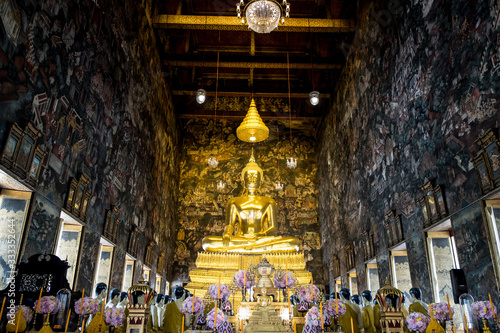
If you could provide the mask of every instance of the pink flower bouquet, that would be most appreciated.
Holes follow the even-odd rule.
[[[306,324],[308,321],[312,326],[316,326],[317,327],[321,326],[321,316],[320,311],[317,306],[312,306],[307,313],[305,317]]]
[[[29,308],[30,307],[24,306],[22,305],[21,307],[23,316],[26,322],[29,323],[33,319],[34,311]],[[10,320],[14,317],[14,315],[10,315],[10,310],[7,314],[7,319]],[[16,315],[19,311],[19,306],[15,306],[15,313]]]
[[[56,297],[52,296],[43,296],[40,300],[40,304],[38,308],[38,313],[41,314],[45,314],[49,313],[54,314],[58,312],[60,304],[58,299]],[[37,308],[38,300],[35,303],[33,308],[35,309]]]
[[[335,316],[337,313],[336,314],[336,309],[337,307],[334,299],[330,299],[326,304],[324,309],[326,314],[331,317]],[[338,304],[339,316],[345,315],[346,311],[346,307],[344,303],[344,302],[337,300]]]
[[[313,299],[311,302],[311,284],[302,286],[301,287],[299,291],[298,294],[299,299],[309,303],[314,302],[315,302],[319,299],[320,293],[319,289],[315,286],[313,286]]]
[[[451,320],[448,305],[449,304],[442,302],[438,303],[432,303],[431,306],[432,312],[436,320],[441,321],[446,321]],[[452,313],[454,313],[454,309],[452,307],[451,309]]]
[[[273,279],[274,285],[275,287],[280,289],[291,288],[295,285],[296,280],[294,276],[291,272],[279,271],[277,272],[276,272]],[[286,272],[288,276],[288,278],[286,278],[286,277]]]
[[[471,311],[474,317],[477,318],[484,319],[488,320],[493,319],[493,311],[495,311],[495,315],[497,313],[496,308],[492,309],[490,302],[486,301],[477,301],[479,302],[474,302],[471,307]]]
[[[104,310],[104,319],[106,324],[110,326],[121,326],[123,322],[124,318],[124,310],[120,308],[116,307],[111,307]]]
[[[83,300],[83,309],[81,308],[82,300],[82,299],[77,300],[75,303],[75,313],[79,315],[82,314],[80,315],[96,314],[99,310],[99,305],[96,299],[95,299],[91,297],[84,297]]]
[[[215,317],[214,312],[215,314],[215,309],[214,307],[207,315],[207,326],[209,329],[213,329],[214,327],[214,321]],[[219,309],[217,311],[217,328],[224,323],[224,316],[223,312]]]
[[[230,291],[227,285],[225,284],[220,284],[220,295],[219,299],[224,300],[228,299],[230,295]],[[216,300],[218,295],[218,284],[213,284],[209,286],[209,292],[212,299]]]
[[[430,318],[418,312],[412,312],[406,317],[405,322],[406,326],[410,331],[419,332],[424,332],[426,329],[430,321]]]
[[[189,313],[193,313],[193,297],[189,297],[183,301],[182,312],[186,314]],[[201,297],[195,297],[194,304],[194,313],[199,313],[203,311],[204,309],[204,303]]]
[[[247,274],[246,278],[244,275],[244,270],[239,270],[238,272],[234,274],[233,281],[235,285],[239,288],[243,288],[243,285],[245,281],[246,288],[250,288],[255,285],[255,280],[253,275],[251,274]]]

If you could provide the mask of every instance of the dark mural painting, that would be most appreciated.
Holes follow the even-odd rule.
[[[407,242],[413,284],[422,288],[426,298],[431,296],[427,265],[423,259],[426,255],[418,199],[424,195],[420,187],[429,180],[442,186],[454,230],[475,220],[478,228],[467,227],[469,241],[477,237],[485,240],[482,223],[469,213],[455,215],[460,209],[477,200],[480,196],[477,178],[471,161],[480,148],[473,142],[488,129],[499,127],[500,78],[499,65],[499,24],[500,9],[496,1],[405,1],[361,2],[358,11],[358,28],[346,55],[347,61],[333,98],[332,108],[322,125],[318,155],[318,177],[325,180],[319,183],[319,204],[325,263],[331,265],[330,259],[337,254],[341,257],[347,244],[355,244],[361,254],[362,231],[371,230],[375,235],[375,248],[379,261],[379,276],[381,284],[390,273],[386,260],[387,243],[383,224],[386,212],[393,210],[402,217],[404,238]],[[469,267],[471,256],[462,252],[475,250],[458,246],[460,262],[471,282],[481,275],[492,288],[495,284],[491,262],[482,259]],[[364,256],[358,255],[356,261],[361,262]],[[482,251],[487,251],[487,246],[483,243]]]
[[[228,200],[233,197],[242,195],[244,190],[241,179],[241,171],[248,162],[253,145],[256,161],[263,170],[264,178],[258,194],[273,198],[277,204],[278,234],[298,237],[303,243],[301,251],[305,252],[307,269],[314,272],[314,276],[323,277],[323,270],[318,212],[318,205],[315,130],[313,124],[300,124],[294,121],[292,128],[293,154],[298,160],[298,167],[293,170],[287,169],[285,159],[290,157],[291,149],[289,130],[284,124],[274,121],[266,123],[270,130],[270,138],[254,145],[238,140],[235,133],[241,121],[218,121],[214,128],[214,120],[190,120],[183,123],[183,153],[181,164],[179,204],[179,223],[177,231],[175,256],[176,266],[176,278],[186,281],[188,269],[194,267],[198,252],[202,250],[202,238],[207,235],[222,235],[225,224],[225,211]],[[208,166],[207,159],[213,155],[219,160],[219,166],[213,169]],[[283,191],[276,191],[275,183],[279,180],[285,185]],[[219,180],[226,183],[225,190],[218,190],[216,184]]]
[[[92,180],[89,189],[92,194],[87,216],[84,247],[81,271],[78,288],[90,288],[97,254],[90,251],[98,244],[106,213],[113,206],[118,207],[123,227],[120,231],[119,259],[123,261],[129,233],[134,226],[138,227],[146,242],[140,246],[140,255],[149,240],[156,241],[155,256],[164,251],[167,260],[173,256],[173,244],[166,241],[172,235],[177,212],[176,207],[178,188],[179,153],[178,130],[169,91],[163,77],[152,26],[148,17],[151,6],[150,2],[126,1],[49,0],[41,1],[26,0],[8,1],[1,3],[13,9],[2,12],[3,29],[0,40],[0,142],[4,142],[12,123],[18,123],[22,128],[29,121],[42,133],[38,143],[46,154],[36,191],[57,207],[64,207],[70,179],[84,173]],[[40,206],[46,199],[37,200],[30,238],[32,248],[28,253],[48,246],[39,239],[42,228],[54,237],[58,216],[47,217]],[[54,220],[49,229],[44,228],[46,219]],[[113,286],[120,287],[119,281],[112,280]]]

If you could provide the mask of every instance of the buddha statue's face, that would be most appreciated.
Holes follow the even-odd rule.
[[[248,171],[244,173],[244,179],[245,187],[250,190],[254,190],[259,188],[261,184],[261,177],[260,173],[256,170],[248,170]]]

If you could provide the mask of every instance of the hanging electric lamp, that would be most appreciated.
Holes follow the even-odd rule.
[[[292,113],[291,106],[291,97],[290,86],[289,65],[289,53],[287,53],[287,66],[288,82],[288,86],[289,112],[289,120],[290,140],[290,146],[291,154],[292,156],[288,159],[286,159],[286,163],[288,168],[291,169],[295,169],[297,166],[297,159],[293,157],[293,147],[292,132],[291,125],[292,127],[291,118],[291,111]]]

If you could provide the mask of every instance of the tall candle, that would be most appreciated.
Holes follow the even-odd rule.
[[[5,304],[7,297],[4,297],[2,304],[2,306],[0,312],[0,320],[2,317],[3,313]]]
[[[35,312],[35,316],[38,312],[38,311],[42,295],[43,290],[43,286],[40,291],[39,297],[38,299],[37,306]]]
[[[21,294],[20,302],[19,305],[19,309],[18,314],[16,319],[17,321],[16,326],[15,333],[18,333],[18,330],[21,317],[23,312],[22,307],[23,294]]]
[[[321,326],[322,330],[324,330],[323,315],[322,301],[321,303],[320,301],[320,312]]]
[[[496,321],[495,309],[492,301],[491,295],[489,292],[489,299],[492,310],[493,315],[493,319]]]
[[[434,316],[433,316],[431,304],[429,304],[429,313],[432,321],[433,319],[434,321]]]
[[[70,307],[68,314],[66,323],[65,328],[65,329],[64,333],[67,333],[68,326],[70,319],[71,312],[71,308]]]
[[[293,325],[294,333],[296,333],[296,322],[294,322]]]
[[[193,292],[192,308],[192,313],[194,313],[194,308],[195,298],[196,288]]]
[[[311,292],[310,290],[311,296],[311,304],[313,301],[313,295],[314,297],[313,292],[313,277],[311,274]]]
[[[352,316],[350,320],[351,320],[351,332],[354,333],[353,320]]]
[[[216,303],[214,314],[214,330],[216,329],[217,325],[217,305]]]
[[[240,332],[243,332],[243,320],[240,320]]]
[[[465,313],[463,315],[464,319],[464,323],[466,331],[466,333],[469,333],[469,330],[467,320]]]
[[[246,287],[246,262],[244,265],[244,286],[242,287]]]
[[[181,331],[183,333],[184,333],[184,321],[185,319],[183,314],[182,318]]]
[[[451,308],[448,294],[446,294],[447,302],[450,316],[450,320],[453,320]]]
[[[104,322],[103,324],[104,318],[104,301],[102,302],[101,311],[101,326],[103,326]]]
[[[285,280],[285,288],[288,288],[288,263],[286,263],[286,267],[285,278],[286,282]]]
[[[337,316],[339,315],[338,302],[337,293],[335,290],[335,298],[336,308],[336,312]]]
[[[290,297],[286,297],[288,298],[288,307],[290,316],[291,318],[291,308]],[[288,296],[288,291],[289,291],[287,287],[287,294]]]

